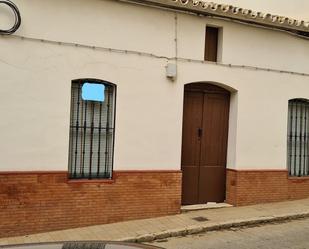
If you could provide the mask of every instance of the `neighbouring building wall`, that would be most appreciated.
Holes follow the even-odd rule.
[[[23,20],[22,26],[15,36],[0,36],[0,73],[1,77],[0,100],[0,151],[0,174],[1,220],[14,212],[14,220],[25,220],[24,225],[14,231],[20,234],[43,231],[48,225],[52,229],[65,228],[175,213],[179,212],[181,201],[181,153],[183,98],[184,85],[193,82],[212,82],[231,90],[231,100],[228,151],[227,201],[237,205],[306,197],[309,191],[307,182],[297,185],[294,180],[288,180],[286,169],[286,153],[288,100],[292,98],[309,98],[308,76],[229,66],[211,63],[202,63],[204,52],[205,26],[209,24],[222,27],[222,41],[221,62],[225,64],[237,64],[308,73],[307,55],[309,50],[309,42],[278,31],[272,31],[214,19],[111,1],[87,0],[27,0],[14,0],[20,9]],[[71,81],[80,78],[94,78],[108,81],[117,84],[114,171],[113,181],[71,183],[67,181],[71,87]],[[52,215],[64,217],[72,211],[72,206],[82,212],[90,208],[93,212],[104,213],[104,217],[70,217],[54,220],[47,219],[45,209]],[[254,193],[272,185],[278,178],[286,191],[281,189],[275,197],[253,197]],[[172,81],[166,78],[165,67],[176,56],[197,61],[177,60],[178,72],[176,80]],[[240,170],[279,170],[280,177],[270,178],[264,174],[247,176]],[[10,220],[6,220],[0,228],[0,236],[6,236]],[[25,228],[28,220],[25,216],[30,217],[41,217],[39,222]],[[75,207],[79,199],[97,206]],[[258,187],[247,188],[248,183],[260,181]],[[136,211],[136,207],[145,207],[145,213]],[[125,205],[129,211],[122,214],[120,210]],[[134,50],[142,54],[127,52],[123,50]],[[158,200],[158,192],[163,199]],[[114,200],[122,200],[116,205]]]

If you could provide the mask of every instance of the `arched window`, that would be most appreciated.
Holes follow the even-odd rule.
[[[103,81],[90,79],[72,80],[71,97],[70,139],[69,156],[69,177],[73,179],[92,179],[105,178],[110,179],[112,176],[113,161],[114,139],[115,109],[115,101],[116,85]]]
[[[305,176],[309,176],[309,152],[308,154],[309,146],[309,101],[304,99],[293,99],[289,100],[288,123],[288,141],[287,152],[288,154],[287,161],[289,173],[290,176],[299,176],[297,177]]]

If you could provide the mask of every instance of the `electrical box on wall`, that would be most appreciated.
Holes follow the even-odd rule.
[[[173,63],[168,63],[166,67],[166,77],[171,79],[174,80],[177,76],[177,65]]]

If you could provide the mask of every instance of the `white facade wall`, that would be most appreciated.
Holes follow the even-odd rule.
[[[178,75],[174,83],[165,77],[165,69],[168,59],[138,55],[112,52],[96,49],[24,39],[14,36],[0,36],[0,152],[0,171],[49,170],[68,170],[68,158],[71,80],[81,78],[97,78],[117,84],[117,98],[114,170],[180,169],[181,161],[181,149],[183,94],[184,84],[203,81],[215,82],[226,87],[232,91],[231,104],[228,155],[228,168],[241,169],[286,169],[287,118],[288,100],[295,97],[309,98],[309,76],[240,68],[228,67],[209,63],[178,61]],[[207,24],[222,27],[221,63],[235,64],[309,73],[309,41],[277,31],[272,31],[224,21],[164,10],[121,3],[114,1],[88,0],[15,0],[21,11],[23,24],[16,35],[24,37],[143,52],[171,58],[176,55],[175,37],[177,33],[177,52],[179,57],[203,61],[205,28]]]

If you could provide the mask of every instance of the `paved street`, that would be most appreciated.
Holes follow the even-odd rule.
[[[134,220],[122,222],[70,229],[23,236],[4,238],[0,238],[0,245],[42,242],[49,242],[75,240],[92,240],[145,241],[150,241],[156,238],[164,238],[181,234],[212,229],[220,229],[220,226],[228,226],[232,225],[235,227],[239,224],[256,224],[259,222],[270,222],[275,219],[289,219],[297,217],[309,217],[309,199],[297,200],[284,202],[263,204],[250,206],[213,209],[186,212],[176,215],[167,216],[141,220]],[[294,233],[287,237],[295,238],[297,243],[299,239],[296,237],[301,235],[309,237],[309,228],[306,235],[304,228]],[[233,241],[232,238],[238,234],[234,232],[223,232],[233,235],[228,241]],[[209,236],[215,236],[221,232],[206,235],[206,242]],[[177,246],[177,240],[174,248],[193,248],[191,247],[183,247]],[[244,231],[238,238],[244,239]],[[203,243],[201,247],[195,246],[198,248],[206,248]],[[185,239],[183,245],[187,245]],[[254,237],[245,236],[252,239]],[[175,243],[172,239],[170,243]],[[221,235],[218,239],[220,242]],[[224,248],[223,246],[218,248]]]
[[[150,244],[159,246],[168,249],[286,249],[290,248],[297,249],[309,249],[309,219],[305,219],[279,224],[270,224],[257,227],[234,230],[228,230],[222,231],[183,237],[184,238],[171,238],[162,242],[157,241]]]

